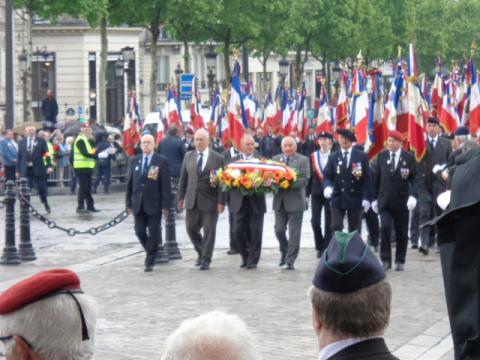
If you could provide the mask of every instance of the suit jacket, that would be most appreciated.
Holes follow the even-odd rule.
[[[21,140],[18,146],[18,152],[17,167],[16,171],[20,174],[21,177],[26,177],[28,168],[28,162],[31,161],[33,165],[33,172],[34,176],[46,176],[46,167],[44,161],[44,155],[48,153],[48,147],[46,141],[38,137],[35,136],[32,151],[30,155],[27,149],[28,141],[27,137]],[[49,164],[50,158],[48,156],[47,164]]]
[[[371,176],[367,154],[352,146],[348,167],[343,162],[343,158],[342,151],[337,151],[331,154],[327,163],[324,175],[324,180],[323,184],[324,188],[333,187],[333,192],[331,200],[331,207],[345,209],[358,209],[362,207],[362,200],[371,200]],[[359,175],[354,177],[353,173],[353,166],[358,169]]]
[[[158,149],[158,153],[166,157],[169,163],[170,175],[175,178],[178,178],[180,175],[181,167],[186,151],[185,144],[179,137],[172,135],[167,135],[160,143]]]
[[[398,358],[391,354],[385,343],[384,338],[373,338],[352,345],[348,347],[343,349],[339,352],[330,357],[329,360],[398,360]]]
[[[412,153],[401,150],[397,166],[394,172],[391,171],[390,156],[390,151],[384,150],[377,156],[377,165],[374,172],[373,187],[373,198],[378,200],[378,205],[379,211],[386,208],[393,209],[402,209],[407,210],[406,205],[409,196],[418,197],[416,180],[417,168],[415,159]]]
[[[283,203],[283,209],[288,212],[304,211],[307,207],[306,196],[306,189],[310,176],[310,172],[309,159],[301,154],[295,153],[290,160],[289,167],[295,169],[297,172],[297,180],[290,189],[284,190],[280,190],[274,195],[273,204],[273,210],[277,211],[281,209]],[[280,154],[273,157],[273,160],[286,163],[286,155]]]
[[[178,200],[184,200],[186,209],[191,210],[195,208],[198,210],[212,212],[217,211],[217,204],[225,204],[225,196],[218,186],[213,188],[210,184],[210,173],[224,166],[224,159],[222,155],[210,149],[204,168],[200,175],[197,174],[197,150],[189,151],[185,156],[182,166],[179,183],[178,196]]]
[[[255,195],[247,196],[249,195],[244,195],[239,191],[235,189],[231,189],[228,193],[229,197],[229,207],[231,211],[235,212],[239,212],[245,200],[248,202],[252,211],[256,214],[266,213],[266,204],[265,195]],[[243,157],[240,155],[236,155],[238,156],[232,157],[230,163],[241,159]],[[261,156],[255,152],[254,157],[258,158]]]
[[[158,154],[153,153],[150,163],[147,170],[147,175],[142,175],[143,165],[143,155],[137,155],[131,162],[127,185],[126,196],[126,207],[132,209],[134,214],[137,215],[143,207],[144,212],[148,215],[157,215],[161,214],[162,209],[166,209],[170,207],[172,199],[169,166],[167,159]]]
[[[431,201],[437,197],[442,192],[446,189],[447,185],[442,179],[440,173],[434,174],[432,170],[435,165],[440,165],[447,164],[451,153],[452,153],[452,148],[449,140],[439,136],[435,147],[433,150],[427,141],[426,154],[418,165],[419,187],[419,196],[421,200]]]
[[[5,166],[15,166],[17,161],[18,153],[17,147],[15,145],[13,140],[10,140],[6,138],[4,138],[4,139],[0,141],[0,150],[1,157]]]

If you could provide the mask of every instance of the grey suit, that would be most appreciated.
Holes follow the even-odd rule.
[[[282,258],[281,261],[292,265],[298,256],[300,241],[303,212],[307,209],[306,192],[306,188],[310,175],[310,170],[309,159],[302,155],[295,153],[288,162],[288,166],[296,170],[298,178],[290,190],[281,190],[274,195],[273,204],[273,209],[275,212],[275,234],[279,242],[280,250]],[[281,154],[273,157],[273,160],[285,163],[287,163],[287,159],[285,155]],[[288,241],[285,233],[288,225],[289,239]]]
[[[197,165],[198,155],[197,151],[191,151],[186,154],[183,162],[179,182],[178,197],[179,201],[184,201],[184,205],[186,209],[186,224],[187,232],[191,240],[200,259],[210,263],[215,242],[216,226],[218,217],[217,206],[219,204],[225,205],[225,197],[218,187],[212,187],[210,184],[210,173],[224,166],[224,159],[222,155],[210,149],[203,171],[197,175]],[[203,236],[199,233],[203,227]]]

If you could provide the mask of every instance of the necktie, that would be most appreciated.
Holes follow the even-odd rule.
[[[197,166],[197,172],[199,175],[202,171],[203,165],[203,153],[199,153],[198,155]]]
[[[286,160],[286,165],[289,166],[290,158],[291,157],[287,157]]]
[[[394,172],[396,167],[395,164],[395,153],[392,152],[391,155],[391,160],[390,169],[392,173]]]
[[[435,140],[433,139],[430,140],[431,149],[433,150],[435,147]]]
[[[145,157],[144,160],[142,172],[142,174],[144,177],[147,173],[148,167],[149,160],[148,162],[148,157]]]
[[[345,151],[344,154],[343,158],[345,165],[346,168],[348,168],[348,156],[349,152],[347,151]]]

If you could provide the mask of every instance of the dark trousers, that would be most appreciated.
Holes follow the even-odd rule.
[[[198,255],[202,260],[211,261],[212,256],[215,243],[216,231],[216,226],[218,218],[218,212],[212,212],[200,211],[196,209],[186,210],[186,226],[187,232]],[[203,228],[203,237],[200,232]]]
[[[96,168],[96,177],[94,187],[95,191],[96,190],[100,183],[102,181],[105,191],[108,191],[109,185],[110,187],[111,177],[111,162],[109,161],[103,161],[99,160],[97,163]]]
[[[71,174],[70,189],[70,190],[72,194],[76,192],[75,191],[77,186],[77,177],[75,171],[72,169],[70,169]]]
[[[77,209],[85,209],[85,201],[86,203],[87,209],[94,209],[94,203],[91,191],[92,181],[92,171],[76,171],[77,178],[79,187],[78,192],[78,201]]]
[[[228,215],[229,229],[229,244],[230,250],[234,251],[238,251],[237,242],[236,238],[235,237],[235,213],[229,209]]]
[[[391,243],[392,226],[395,232],[396,244],[395,263],[405,264],[406,251],[408,242],[408,226],[409,214],[408,210],[398,209],[380,209],[381,229],[381,239],[380,254],[382,262],[391,264],[392,260]]]
[[[275,211],[275,223],[274,227],[276,236],[279,243],[279,246],[282,258],[288,264],[294,264],[299,252],[303,215],[303,211],[293,212],[288,212],[283,209]],[[286,236],[287,226],[289,235],[288,240]]]
[[[480,243],[478,239],[478,223],[480,216],[480,204],[477,204],[456,212],[451,219],[439,224],[439,245],[447,308],[454,346],[456,360],[465,359],[480,359]]]
[[[425,200],[421,200],[419,206],[419,220],[421,225],[440,215],[442,210],[432,201]],[[434,227],[424,227],[420,229],[420,239],[422,248],[427,249],[435,243],[435,235],[437,232],[436,226]]]
[[[41,201],[44,205],[48,205],[47,196],[47,178],[46,174],[42,176],[38,176],[34,175],[32,166],[31,168],[30,166],[27,171],[27,176],[28,182],[30,189],[36,188],[38,192]]]
[[[252,207],[248,198],[244,200],[240,209],[234,216],[234,220],[235,238],[237,242],[237,247],[242,257],[242,260],[248,265],[254,265],[258,264],[260,258],[262,243],[264,213],[255,213],[252,208]]]
[[[369,235],[369,245],[376,247],[379,245],[379,224],[378,215],[370,208],[369,210],[364,216],[366,223],[367,228]]]
[[[161,234],[161,214],[151,215],[147,215],[143,210],[142,206],[139,213],[134,215],[134,221],[135,233],[146,253],[145,266],[152,266],[155,264],[155,260],[158,250],[158,246],[162,243]]]
[[[331,227],[331,217],[330,200],[323,197],[323,195],[311,195],[311,222],[313,233],[314,233],[315,247],[318,252],[323,252],[324,249],[326,249],[332,236]],[[324,215],[325,219],[324,228],[325,230],[323,235],[322,233],[321,220],[321,216],[322,208],[324,209]]]
[[[410,221],[410,226],[409,224],[410,232],[410,239],[411,245],[415,245],[418,246],[419,234],[419,224],[420,226],[419,220],[420,222],[419,213],[419,207],[418,203],[415,209],[411,212]]]
[[[14,165],[10,166],[4,165],[5,181],[11,180],[15,181],[16,179],[16,166]]]
[[[348,222],[348,232],[352,232],[356,230],[361,234],[361,229],[363,209],[362,208],[356,209],[349,209],[331,208],[332,216],[332,234],[336,231],[343,231],[343,222],[346,213]]]

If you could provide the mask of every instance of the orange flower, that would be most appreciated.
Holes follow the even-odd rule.
[[[291,171],[286,171],[285,174],[284,178],[289,181],[293,180],[293,175]]]
[[[279,185],[282,189],[287,189],[289,186],[289,182],[287,180],[283,180]]]
[[[250,189],[252,187],[252,183],[247,176],[242,176],[240,179],[240,184],[247,189]]]

